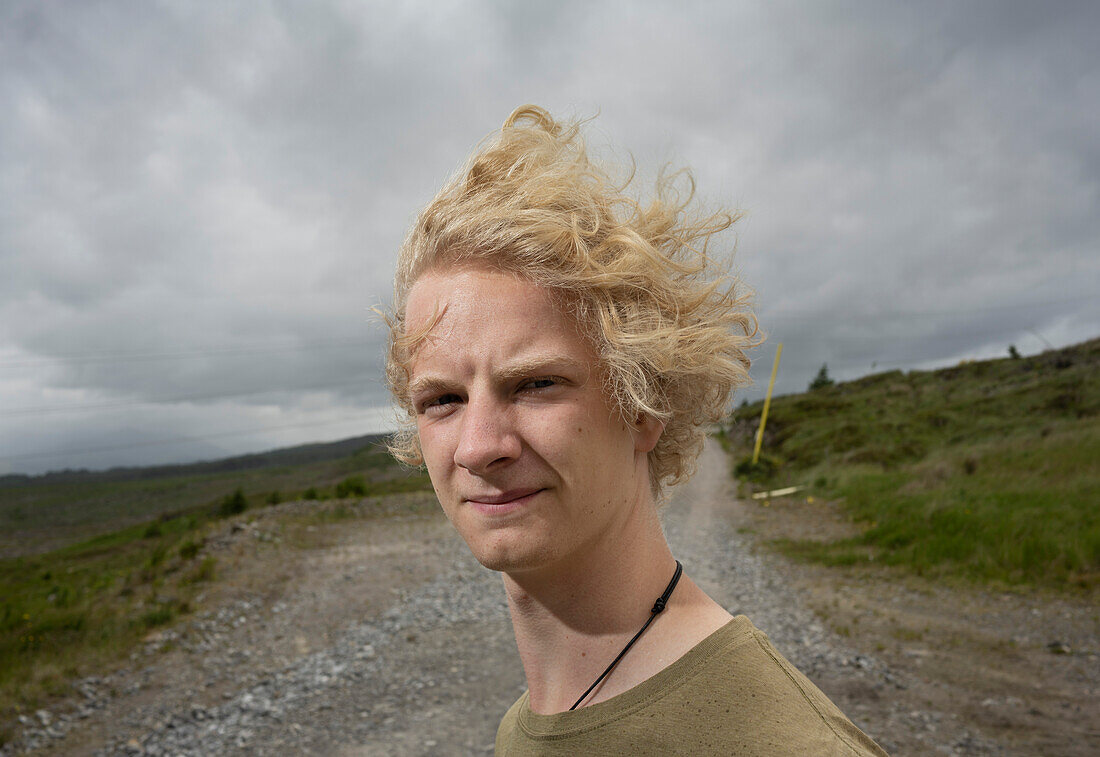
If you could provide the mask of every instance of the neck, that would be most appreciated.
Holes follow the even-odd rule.
[[[557,712],[567,710],[604,669],[650,616],[653,603],[665,589],[675,569],[675,561],[664,538],[652,501],[642,504],[615,533],[559,565],[504,576],[517,643],[527,678],[531,705],[536,712]],[[671,603],[586,703],[596,702],[637,683],[663,667],[649,670],[663,658],[652,654],[663,634],[657,631],[685,589],[683,580]]]

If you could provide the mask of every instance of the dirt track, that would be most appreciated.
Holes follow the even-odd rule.
[[[410,496],[425,506],[416,514],[377,519],[309,520],[316,506],[294,503],[258,512],[250,526],[227,531],[211,545],[225,577],[203,603],[205,610],[170,631],[153,635],[122,672],[82,682],[76,699],[27,718],[25,737],[47,754],[490,754],[498,718],[524,687],[498,577],[479,567],[423,494]],[[1085,603],[951,590],[790,564],[755,549],[751,532],[774,536],[794,522],[820,521],[817,529],[839,527],[827,512],[775,505],[767,510],[734,499],[722,451],[709,446],[697,476],[671,498],[665,517],[670,543],[692,578],[732,612],[746,614],[857,722],[893,754],[1100,754],[1096,610]],[[1045,647],[1054,633],[1071,653],[1054,655]]]

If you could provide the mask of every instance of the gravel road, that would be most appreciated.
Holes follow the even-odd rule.
[[[309,551],[309,558],[279,566],[291,575],[278,592],[249,591],[152,639],[126,670],[79,682],[76,702],[23,717],[22,748],[38,753],[75,754],[209,755],[214,754],[458,755],[491,754],[498,719],[524,688],[499,577],[479,567],[443,519],[433,514],[346,526],[346,538],[334,547]],[[950,714],[926,709],[907,698],[907,682],[867,651],[853,649],[819,622],[784,577],[782,563],[753,549],[749,536],[738,533],[740,503],[733,497],[725,456],[715,444],[708,444],[697,476],[674,493],[664,512],[666,531],[674,551],[694,580],[733,614],[745,614],[860,725],[893,754],[1008,754],[1003,747],[972,732]],[[278,515],[274,512],[240,531],[235,538],[264,541],[266,524]],[[257,571],[273,571],[281,553],[272,550]]]

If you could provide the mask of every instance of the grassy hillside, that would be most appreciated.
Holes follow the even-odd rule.
[[[237,472],[259,468],[295,465],[332,460],[353,454],[364,448],[384,444],[384,435],[368,435],[331,442],[313,443],[207,461],[179,464],[136,467],[117,467],[106,470],[66,469],[38,475],[8,474],[0,476],[0,489],[29,485],[61,483],[90,483],[187,476],[210,473]]]
[[[735,454],[739,475],[762,488],[804,484],[809,494],[838,500],[846,513],[865,528],[860,536],[829,543],[806,541],[779,544],[788,553],[834,565],[874,561],[904,566],[918,573],[1011,583],[1096,587],[1100,579],[1100,338],[1033,357],[967,363],[936,371],[888,372],[795,395],[773,398],[764,439],[764,465],[746,465],[762,407],[760,402],[737,409],[723,435]]]
[[[15,476],[0,477],[0,558],[52,549],[98,534],[107,533],[163,515],[211,502],[240,487],[248,497],[263,501],[275,494],[279,500],[313,487],[322,492],[350,475],[369,473],[373,479],[404,475],[382,451],[380,437],[361,437],[333,443],[308,445],[221,460],[184,465],[117,469],[99,472],[65,471],[33,477]]]
[[[0,560],[0,721],[20,707],[26,709],[53,692],[64,692],[68,679],[97,670],[123,657],[146,633],[192,611],[198,599],[226,569],[208,547],[210,534],[226,530],[226,518],[249,517],[250,511],[286,500],[344,500],[306,510],[343,518],[353,511],[363,518],[388,514],[394,504],[374,496],[430,489],[426,474],[401,469],[378,444],[369,444],[328,460],[306,455],[309,462],[225,473],[171,471],[160,477],[125,476],[119,481],[98,473],[87,480],[58,482],[51,476],[0,489],[4,539],[13,553]],[[59,532],[65,544],[59,548],[41,549]]]

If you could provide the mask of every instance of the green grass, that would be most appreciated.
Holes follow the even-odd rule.
[[[329,492],[342,480],[352,475],[366,476],[372,483],[406,479],[409,475],[397,466],[385,451],[374,444],[336,458],[291,465],[277,465],[240,471],[182,474],[170,468],[164,475],[153,478],[102,480],[103,473],[88,481],[31,481],[26,484],[0,487],[0,557],[43,551],[80,541],[95,533],[109,533],[135,523],[143,523],[152,517],[180,511],[202,503],[220,500],[240,488],[250,505],[295,498],[309,487]]]
[[[83,495],[97,500],[114,498],[121,506],[105,512],[108,524],[130,519],[136,490],[147,496],[166,488],[191,495],[170,498],[176,512],[164,512],[165,504],[150,505],[141,520],[108,530],[100,523],[84,524],[82,537],[55,549],[0,559],[0,721],[19,708],[30,709],[50,694],[64,692],[68,680],[106,667],[119,660],[152,629],[163,626],[192,611],[196,596],[220,576],[216,558],[203,552],[206,536],[220,519],[272,504],[271,491],[293,492],[286,499],[300,498],[305,484],[325,492],[352,477],[355,497],[362,497],[428,489],[427,476],[403,470],[379,449],[336,460],[241,473],[238,477],[196,475],[197,482],[177,479],[119,483],[113,496],[108,482],[101,482]],[[49,483],[36,490],[34,484],[0,492],[0,498],[16,496],[23,502],[39,500],[22,533],[32,533],[66,518],[73,533],[81,533],[80,522],[67,517],[74,503],[59,505],[61,516],[48,510],[65,489],[80,503],[79,487]],[[390,512],[394,506],[384,500],[360,501],[345,516]],[[211,493],[211,481],[218,481],[219,491]],[[8,535],[18,541],[19,532]]]
[[[208,519],[199,513],[157,521],[157,530],[139,524],[49,553],[0,560],[0,712],[16,704],[31,705],[40,697],[60,687],[64,680],[121,654],[152,628],[163,625],[189,610],[193,589],[180,584],[179,577],[195,570],[197,553],[184,547],[206,528]]]
[[[776,545],[790,555],[834,565],[881,563],[901,567],[921,575],[958,577],[984,582],[1091,588],[1100,583],[1100,339],[1033,358],[986,361],[933,372],[885,373],[807,393],[773,399],[764,446],[777,462],[775,473],[758,484],[764,487],[805,484],[817,495],[837,499],[848,515],[865,527],[860,536],[828,543],[782,541]],[[748,453],[760,403],[739,409],[725,433],[737,459]]]

